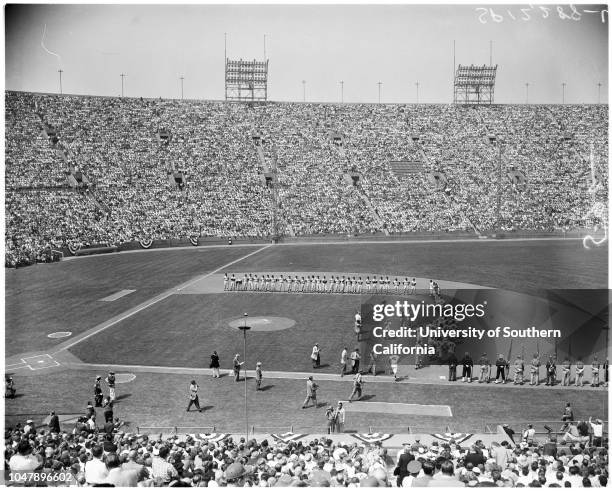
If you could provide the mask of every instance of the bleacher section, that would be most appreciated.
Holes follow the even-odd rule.
[[[271,237],[274,220],[296,236],[471,231],[473,226],[484,233],[491,229],[551,231],[562,227],[588,227],[599,219],[588,213],[592,206],[590,155],[592,151],[594,171],[601,183],[596,198],[607,203],[607,105],[560,106],[494,106],[474,108],[445,105],[342,105],[275,103],[253,106],[221,102],[127,99],[6,92],[7,263],[49,245],[58,248],[67,242],[113,246],[130,241],[171,239],[198,235],[202,237]],[[108,213],[96,213],[85,198],[56,199],[49,193],[17,196],[20,188],[67,186],[67,174],[76,166],[96,188],[95,198]],[[524,174],[527,186],[514,186],[506,177],[501,193],[501,224],[496,214],[499,147],[486,142],[492,132],[502,141],[501,160],[506,172],[513,168]],[[278,203],[273,208],[273,197],[262,176],[262,156],[265,165],[276,162]],[[189,176],[183,190],[171,182],[167,172],[184,169]],[[67,210],[57,203],[74,202],[74,223],[68,232],[62,224]],[[449,184],[442,189],[429,182],[429,172],[443,172]],[[358,194],[343,176],[349,168],[360,174]],[[43,134],[43,124],[56,130],[55,150]],[[45,223],[44,234],[27,225],[33,216]],[[256,131],[266,143],[254,152],[252,136]],[[330,137],[330,131],[343,136],[340,148]],[[167,144],[160,145],[160,128],[170,136]]]

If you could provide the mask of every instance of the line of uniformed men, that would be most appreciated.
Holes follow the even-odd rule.
[[[456,370],[459,364],[462,366],[462,382],[473,382],[473,369],[474,363],[469,353],[466,352],[460,363],[453,353],[448,359],[449,368],[448,381],[457,381]],[[604,387],[608,383],[608,363],[607,359],[602,365],[598,360],[597,356],[594,356],[590,367],[592,387],[599,387],[601,383],[600,378],[600,368],[604,370]],[[503,354],[499,354],[494,364],[496,368],[495,383],[505,383],[510,375],[510,362],[506,360]],[[492,365],[485,352],[479,359],[477,363],[480,367],[478,381],[480,383],[490,383],[492,378]],[[517,355],[513,365],[513,385],[523,385],[525,381],[525,363],[521,355]],[[540,385],[540,370],[541,364],[539,355],[535,353],[529,365],[530,385]],[[557,365],[554,357],[550,356],[545,366],[546,372],[546,385],[554,386],[557,382]],[[561,382],[562,386],[569,386],[572,378],[572,363],[567,357],[562,364]],[[575,365],[574,385],[580,387],[584,386],[585,364],[579,359]]]
[[[359,294],[363,293],[370,294],[399,294],[407,295],[416,293],[416,278],[411,280],[407,277],[403,279],[395,277],[392,281],[389,277],[368,276],[364,279],[360,276],[332,276],[328,279],[326,275],[299,276],[295,275],[260,275],[248,273],[241,277],[234,274],[228,275],[227,272],[224,276],[224,291],[253,291],[299,293],[338,293]]]

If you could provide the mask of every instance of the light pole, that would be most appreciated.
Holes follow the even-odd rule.
[[[305,102],[305,91],[306,81],[304,80],[302,80],[303,90],[303,102]]]
[[[245,427],[246,431],[246,438],[248,439],[249,430],[248,423],[248,413],[247,390],[247,376],[246,345],[246,332],[252,328],[246,324],[248,316],[248,313],[244,313],[244,325],[238,328],[243,331],[244,360],[243,363],[245,367],[244,372],[244,380],[245,382],[244,387],[245,391],[244,396]]]
[[[527,83],[529,82],[525,83],[526,91],[526,104],[528,104],[528,97],[529,93],[528,91],[529,87],[529,83]]]
[[[62,85],[62,76],[63,70],[61,69],[58,70],[59,76],[60,94],[63,94]]]
[[[602,103],[601,102],[600,98],[601,88],[602,84],[600,83],[596,84],[598,85],[598,104]]]
[[[381,101],[381,90],[382,82],[379,81],[377,84],[378,86],[378,102],[380,105]]]
[[[124,78],[126,75],[122,73],[120,74],[121,80],[121,96],[123,99],[124,95]]]
[[[417,105],[419,102],[419,85],[420,85],[418,81],[415,83],[416,87],[416,99]]]
[[[562,104],[565,104],[565,90],[566,82],[562,83]]]
[[[185,99],[184,98],[183,85],[184,77],[182,76],[180,77],[181,83],[181,100]]]
[[[341,86],[341,103],[343,103],[343,89],[344,81],[341,81],[339,82]]]

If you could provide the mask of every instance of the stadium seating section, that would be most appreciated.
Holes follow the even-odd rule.
[[[133,240],[168,239],[197,235],[205,237],[268,237],[274,233],[273,220],[278,224],[278,233],[297,236],[327,234],[391,234],[420,231],[550,230],[593,225],[591,181],[591,162],[600,181],[607,184],[607,105],[498,105],[479,108],[449,105],[350,105],[283,103],[256,105],[203,101],[150,100],[6,92],[6,264],[16,265],[67,244],[116,246]],[[277,164],[277,200],[263,178],[264,167],[252,136],[261,135],[264,163],[271,169]],[[390,161],[423,161],[423,172],[401,175],[393,173]],[[498,190],[499,158],[507,171],[514,168],[525,175],[528,186],[515,186],[504,171],[503,186]],[[87,190],[69,187],[67,177],[77,169],[88,179]],[[427,176],[437,170],[447,177],[446,189],[436,189]],[[184,171],[187,185],[180,189],[171,177],[174,171]],[[359,185],[354,187],[344,176],[350,170],[360,174]],[[599,201],[608,201],[606,184],[594,193]],[[55,128],[59,141],[53,144],[43,128]],[[157,135],[162,129],[171,135],[166,145]],[[497,220],[497,194],[501,195],[501,224]],[[343,135],[337,144],[329,135]],[[492,144],[487,135],[495,135],[497,142]]]

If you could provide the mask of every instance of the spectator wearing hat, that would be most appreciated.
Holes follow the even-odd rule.
[[[422,466],[421,462],[417,460],[411,460],[407,465],[407,474],[404,478],[402,482],[402,487],[413,487],[414,480],[419,474],[421,470]]]
[[[116,380],[114,371],[109,371],[108,375],[105,380],[109,388],[109,397],[110,401],[114,402],[116,397],[115,388]]]
[[[192,380],[190,384],[189,391],[189,400],[188,405],[186,411],[189,412],[192,405],[195,405],[196,409],[200,412],[202,412],[199,402],[198,391],[199,387],[195,380]]]
[[[26,424],[23,428],[23,431],[25,435],[29,435],[30,434],[35,435],[36,433],[36,428],[34,423],[33,420],[29,419],[27,421],[26,419]]]
[[[258,361],[256,365],[255,374],[256,390],[261,390],[261,385],[263,377],[262,364],[262,363]]]
[[[535,429],[534,429],[532,424],[528,424],[526,429],[523,433],[523,440],[530,446],[534,444],[535,436]]]
[[[211,355],[210,367],[212,370],[213,374],[213,378],[220,378],[220,364],[219,357],[216,351],[212,351],[214,352]]]

